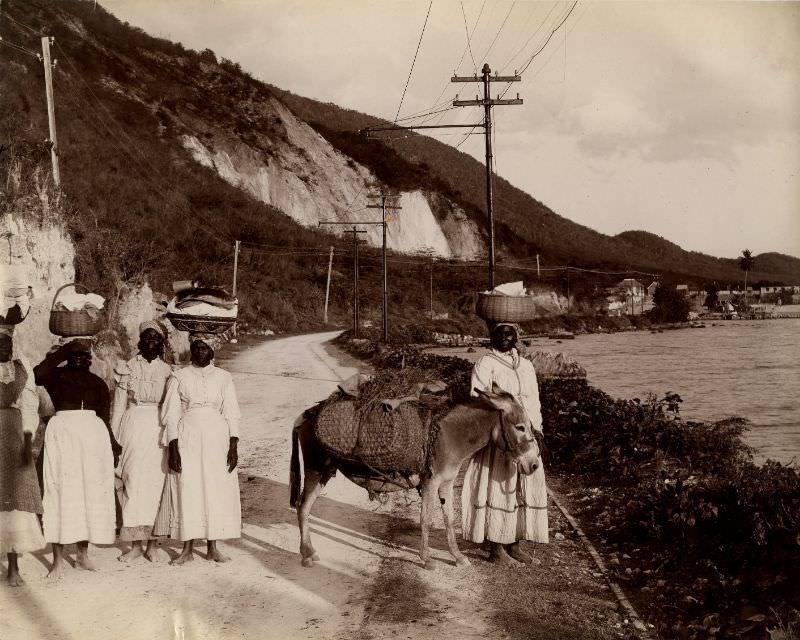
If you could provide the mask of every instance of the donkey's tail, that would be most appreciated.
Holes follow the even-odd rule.
[[[292,446],[289,481],[290,487],[290,507],[297,507],[300,496],[301,476],[301,472],[299,456],[299,433],[298,428],[296,425],[292,431]]]

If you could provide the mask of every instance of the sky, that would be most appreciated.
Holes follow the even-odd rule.
[[[577,2],[541,2],[502,0],[139,0],[99,0],[114,15],[155,35],[238,62],[250,75],[295,93],[353,109],[403,124],[475,123],[482,120],[482,107],[456,107],[427,118],[404,118],[452,106],[453,98],[473,99],[482,88],[475,84],[449,82],[452,75],[473,76],[486,62],[502,75],[522,74],[520,83],[491,83],[493,96],[516,97],[517,92],[525,104],[493,108],[495,167],[498,174],[568,219],[610,235],[634,229],[652,232],[687,249],[722,257],[737,257],[746,247],[756,254],[775,251],[800,257],[800,2]],[[441,129],[428,134],[484,161],[484,137],[481,130]]]

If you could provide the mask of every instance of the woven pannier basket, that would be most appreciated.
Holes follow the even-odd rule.
[[[476,315],[489,322],[518,322],[536,318],[534,300],[532,296],[510,296],[499,294],[479,293],[476,305]]]
[[[100,331],[104,320],[104,315],[101,310],[78,310],[72,311],[63,309],[59,310],[54,308],[61,290],[71,286],[75,287],[76,293],[79,287],[88,293],[90,289],[78,283],[68,283],[59,288],[54,296],[49,319],[49,329],[51,333],[64,337],[85,336],[94,335]]]
[[[236,317],[198,316],[193,316],[186,314],[167,313],[166,317],[173,325],[177,329],[181,331],[207,333],[214,334],[223,333],[234,325],[236,321]]]

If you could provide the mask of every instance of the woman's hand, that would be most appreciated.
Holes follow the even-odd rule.
[[[120,457],[122,452],[122,446],[117,442],[115,438],[111,437],[111,445],[114,461],[114,465],[115,469],[118,466]]]
[[[27,432],[24,435],[24,442],[23,449],[22,464],[26,466],[33,464],[32,439],[32,434]]]
[[[178,439],[174,439],[169,442],[168,449],[168,466],[170,470],[176,473],[181,473],[182,469],[181,462],[181,458],[178,446]]]
[[[232,436],[229,441],[229,448],[227,456],[227,460],[228,472],[230,473],[237,467],[238,463],[238,438]]]

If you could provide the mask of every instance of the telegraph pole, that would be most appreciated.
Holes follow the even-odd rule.
[[[452,76],[451,82],[483,82],[484,94],[482,101],[477,97],[473,100],[461,100],[457,99],[453,101],[453,106],[484,106],[484,120],[486,179],[487,221],[489,240],[488,245],[489,279],[489,289],[493,289],[495,282],[495,256],[494,245],[495,241],[493,211],[493,190],[492,186],[493,160],[491,137],[492,131],[491,108],[496,105],[519,105],[524,104],[518,93],[516,99],[503,100],[499,97],[493,100],[490,95],[490,86],[492,82],[521,82],[521,76],[516,73],[512,76],[499,76],[496,71],[493,77],[489,65],[485,63],[482,69],[482,79],[475,75],[471,77]]]
[[[51,37],[45,36],[41,38],[47,102],[49,128],[51,147],[51,154],[53,177],[56,188],[60,190],[60,175],[58,161],[58,146],[57,142],[52,80],[52,68],[55,63],[51,64],[50,49]]]
[[[239,253],[240,241],[235,239],[234,250],[234,267],[233,272],[232,295],[234,297],[236,297],[237,287],[238,260]]]
[[[330,253],[328,269],[327,276],[326,289],[324,311],[323,321],[326,326],[328,322],[328,310],[329,294],[331,277],[333,256],[334,254],[334,248],[332,244],[330,248]]]
[[[383,236],[382,247],[383,281],[382,292],[382,314],[383,336],[383,342],[388,344],[388,330],[387,279],[387,226],[386,213],[387,209],[394,210],[399,210],[403,207],[396,205],[387,205],[387,199],[393,197],[400,197],[382,194],[373,194],[368,197],[380,197],[382,203],[378,204],[368,204],[366,208],[380,208],[382,211],[382,238]]]
[[[318,226],[329,225],[351,225],[353,228],[346,233],[353,233],[353,337],[358,339],[359,331],[359,300],[358,289],[359,285],[358,280],[358,242],[357,233],[366,233],[366,230],[358,229],[356,225],[365,223],[335,222],[319,222]]]

